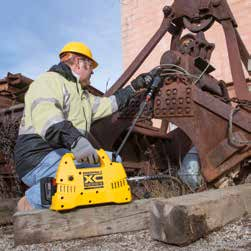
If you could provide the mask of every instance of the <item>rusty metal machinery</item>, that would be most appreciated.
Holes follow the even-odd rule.
[[[143,197],[147,194],[157,195],[163,194],[167,197],[184,193],[184,189],[190,189],[181,184],[177,176],[182,160],[191,147],[195,146],[199,155],[204,183],[196,190],[201,191],[212,185],[216,187],[241,182],[250,173],[251,157],[251,96],[242,66],[242,62],[248,72],[248,62],[250,56],[237,30],[237,24],[226,0],[174,0],[172,6],[163,7],[164,18],[158,30],[127,69],[118,80],[104,95],[110,96],[125,85],[164,35],[168,32],[172,35],[171,46],[160,58],[160,63],[156,63],[156,67],[160,68],[163,82],[153,100],[146,106],[144,111],[121,153],[128,176],[143,175],[168,175],[173,178],[165,182],[144,182],[135,189],[135,197]],[[145,97],[144,91],[137,94],[130,102],[129,106],[122,111],[95,123],[89,136],[94,146],[110,150],[117,150],[132,121],[139,110],[140,104]],[[211,74],[215,69],[209,62],[214,49],[215,45],[207,41],[204,32],[212,26],[215,21],[222,25],[225,34],[234,88],[236,97],[230,99],[225,81],[215,79]],[[23,105],[2,110],[0,123],[5,124],[4,119],[8,116],[20,117]],[[161,119],[161,127],[157,128],[153,126],[152,119]],[[90,91],[97,95],[102,96],[103,94],[94,88],[90,87]],[[170,123],[175,124],[178,128],[172,131],[167,130]],[[182,36],[183,29],[190,30],[189,34]],[[0,165],[0,178],[1,170],[5,170],[4,165]]]
[[[32,79],[26,77],[20,74],[21,73],[16,74],[8,73],[6,77],[0,80],[0,198],[4,198],[15,197],[20,196],[23,192],[24,188],[19,181],[16,176],[13,158],[13,150],[17,136],[18,129],[23,110],[24,104],[23,106],[24,95],[27,90],[29,85],[32,81]]]
[[[117,90],[125,85],[165,34],[168,32],[172,35],[171,44],[171,50],[177,50],[182,32],[186,27],[190,32],[195,33],[203,32],[209,29],[215,21],[219,22],[223,27],[226,39],[228,50],[229,59],[233,81],[237,97],[240,99],[244,99],[251,100],[251,95],[248,91],[244,74],[241,63],[242,61],[248,71],[248,62],[250,56],[237,30],[237,24],[226,0],[174,0],[172,6],[166,6],[163,8],[164,18],[158,30],[126,70],[112,87],[107,91],[105,95],[108,96],[112,94]],[[195,55],[202,49],[197,46],[196,48]],[[205,50],[209,50],[209,54],[204,57],[210,57],[210,49],[212,50],[211,46]],[[201,48],[204,49],[205,45]]]
[[[179,166],[179,161],[193,144],[197,149],[200,157],[202,174],[207,184],[214,184],[219,187],[222,179],[242,176],[240,169],[245,166],[244,173],[249,172],[250,168],[251,147],[250,143],[251,139],[251,94],[248,90],[248,86],[241,63],[243,63],[248,72],[248,62],[250,56],[237,30],[237,24],[226,0],[202,0],[198,1],[190,0],[175,0],[171,6],[167,6],[163,8],[164,17],[161,25],[158,30],[114,85],[104,95],[109,96],[125,85],[164,35],[168,32],[172,35],[170,50],[163,54],[160,60],[160,65],[166,78],[152,104],[147,107],[135,129],[135,133],[122,154],[124,158],[130,160],[129,166],[139,166],[139,162],[144,164],[147,158],[145,152],[149,151],[157,145],[161,145],[162,151],[157,151],[155,158],[158,171],[167,170],[170,163],[165,159],[170,159],[174,166]],[[210,58],[215,46],[206,40],[204,33],[213,25],[215,21],[222,25],[225,34],[234,89],[236,94],[235,98],[230,99],[225,82],[214,78],[209,74],[215,69],[210,63]],[[140,93],[122,113],[113,116],[102,123],[102,127],[107,129],[106,137],[101,133],[102,129],[98,121],[93,132],[98,140],[108,148],[116,148],[118,139],[121,134],[128,126],[128,122],[137,112],[144,93]],[[151,127],[151,118],[162,119],[161,129]],[[170,133],[166,133],[168,122],[178,125],[178,129]],[[112,133],[115,137],[110,137],[107,124],[113,123],[115,129]],[[188,29],[191,33],[181,37],[183,29]],[[146,137],[149,144],[148,150],[142,149],[147,146],[143,141]],[[148,158],[149,163],[153,160]],[[138,145],[136,150],[134,144]]]
[[[17,178],[15,170],[13,156],[13,152],[15,141],[17,137],[18,129],[23,110],[23,103],[15,106],[1,110],[0,115],[0,198],[18,197],[23,193],[24,189],[20,182]]]

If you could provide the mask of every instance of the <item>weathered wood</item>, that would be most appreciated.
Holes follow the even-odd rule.
[[[153,239],[168,243],[182,246],[190,243],[204,236],[210,232],[217,229],[234,220],[240,218],[244,215],[251,212],[251,184],[246,184],[244,185],[236,186],[223,189],[214,190],[167,199],[158,199],[152,203],[150,221],[150,231]]]
[[[135,201],[129,204],[119,205],[112,205],[83,208],[79,208],[75,210],[63,213],[44,209],[45,210],[35,210],[27,212],[17,212],[14,216],[14,237],[16,245],[55,241],[56,240],[67,240],[90,237],[122,232],[126,232],[147,229],[149,222],[149,206],[152,200],[141,200]]]
[[[0,225],[3,225],[12,223],[13,219],[13,215],[16,209],[18,198],[13,198],[11,199],[0,199]]]

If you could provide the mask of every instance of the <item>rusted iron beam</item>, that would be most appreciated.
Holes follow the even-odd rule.
[[[7,108],[13,105],[15,105],[15,101],[9,98],[2,96],[0,96],[0,109]]]
[[[14,105],[5,109],[0,109],[0,115],[4,115],[9,113],[22,112],[24,108],[24,104],[16,104],[18,105]]]
[[[157,31],[150,40],[140,52],[133,61],[124,72],[121,76],[105,94],[105,96],[109,96],[113,94],[119,89],[123,87],[137,70],[155,47],[162,38],[167,32],[168,31],[173,32],[173,34],[177,33],[179,32],[171,22],[171,20],[165,15],[161,24],[158,30]],[[165,12],[165,8],[163,11]]]
[[[127,169],[135,169],[137,170],[145,168],[147,166],[149,166],[149,162],[147,161],[136,162],[130,161],[123,161],[123,166]]]
[[[219,166],[227,159],[237,152],[243,150],[245,147],[245,145],[241,146],[242,147],[237,147],[230,144],[229,143],[229,138],[226,138],[223,140],[214,148],[207,154],[207,160],[216,168]],[[247,140],[245,136],[245,134],[240,131],[237,131],[232,135],[236,138],[234,139],[243,140]]]
[[[198,89],[195,89],[197,90],[193,92],[193,99],[196,103],[210,111],[225,119],[227,122],[229,119],[230,113],[232,108],[230,105],[226,104],[218,99],[214,98],[213,96],[209,95],[205,92],[202,91]],[[234,116],[233,120],[233,124],[250,133],[251,133],[251,127],[250,114],[244,111],[240,111]]]
[[[151,130],[150,128],[146,128],[135,126],[135,129],[134,127],[133,132],[148,136],[159,138],[166,139],[168,139],[168,137],[166,133],[166,131],[160,132],[162,131]]]
[[[246,69],[250,76],[251,76],[251,69],[248,69],[248,65],[250,60],[251,60],[251,57],[239,33],[236,29],[235,31],[236,35],[239,48],[241,58],[244,65]]]
[[[26,77],[19,73],[16,74],[8,73],[6,79],[10,84],[15,85],[24,84],[29,85],[33,80],[27,77]]]
[[[245,159],[251,156],[251,149],[250,149],[238,154],[236,154],[231,157],[231,158],[225,160],[221,165],[216,168],[212,165],[209,165],[207,161],[205,162],[204,162],[206,159],[201,160],[203,161],[202,165],[206,165],[207,167],[202,170],[203,172],[204,177],[206,177],[207,182],[211,182],[222,176],[224,174],[230,171],[239,164]]]
[[[10,93],[16,93],[20,91],[20,89],[18,88],[16,88],[12,86],[7,83],[1,83],[0,86],[0,93],[2,96],[4,92],[3,91]]]
[[[246,82],[241,62],[241,58],[240,54],[237,40],[235,30],[230,21],[226,20],[227,21],[222,21],[221,23],[223,27],[226,39],[227,44],[228,52],[230,67],[232,75],[236,96],[240,99],[242,99],[251,100],[251,93],[249,93]]]
[[[20,73],[16,74],[8,73],[6,77],[2,79],[0,79],[0,108],[7,108],[16,104],[23,102],[25,92],[26,92],[29,86],[29,85],[33,80],[24,76]]]

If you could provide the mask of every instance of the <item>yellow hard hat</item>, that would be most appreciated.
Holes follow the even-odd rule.
[[[87,57],[88,58],[92,60],[94,64],[93,66],[95,69],[98,65],[98,64],[93,58],[91,50],[83,43],[79,42],[69,42],[64,46],[60,52],[59,56],[60,56],[64,53],[68,52],[77,53]]]

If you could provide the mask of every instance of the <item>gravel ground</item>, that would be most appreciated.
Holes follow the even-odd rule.
[[[234,223],[227,225],[219,231],[212,233],[205,238],[201,239],[190,245],[182,248],[165,244],[157,241],[152,240],[148,231],[143,231],[119,234],[85,239],[86,240],[62,241],[58,241],[50,243],[31,245],[26,245],[14,247],[13,230],[13,226],[0,227],[0,250],[6,251],[10,250],[19,251],[34,251],[32,250],[41,251],[45,251],[49,250],[58,251],[64,250],[75,251],[81,250],[86,251],[130,251],[134,250],[155,251],[170,251],[174,250],[189,251],[236,251],[251,250],[251,214]]]

